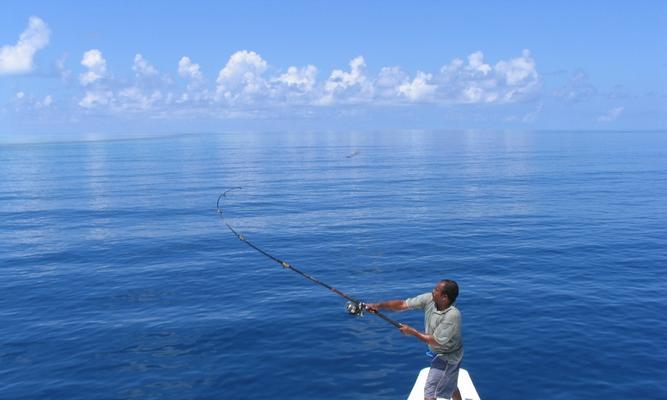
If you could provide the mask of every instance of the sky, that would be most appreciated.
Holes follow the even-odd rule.
[[[3,1],[0,16],[0,139],[7,141],[44,137],[100,135],[133,135],[264,130],[278,131],[423,129],[612,130],[667,130],[667,1],[456,2],[452,1],[265,1],[249,2],[191,1],[187,2],[17,1]]]

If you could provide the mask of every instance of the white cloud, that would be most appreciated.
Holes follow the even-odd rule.
[[[494,103],[510,103],[523,100],[536,95],[541,85],[535,62],[528,50],[524,50],[521,56],[513,59],[499,61],[492,67],[484,62],[483,52],[478,51],[469,55],[467,65],[463,60],[456,58],[440,69],[440,73],[434,80],[439,89],[436,97],[440,102],[457,104]]]
[[[178,64],[178,72],[181,77],[188,78],[195,81],[200,81],[204,78],[201,72],[199,64],[192,63],[189,57],[183,56],[180,60]]]
[[[205,86],[204,78],[199,65],[191,61],[189,57],[184,56],[179,60],[178,67],[178,74],[182,77],[188,80],[187,86],[185,92],[178,96],[176,102],[181,103],[198,102],[205,101],[211,98],[209,91]],[[172,102],[175,97],[173,93],[170,93],[166,98],[165,102],[168,104]]]
[[[486,75],[493,70],[490,65],[484,63],[484,54],[480,51],[476,51],[478,52],[473,53],[468,56],[468,67],[471,71],[478,72],[484,75]]]
[[[401,86],[410,84],[409,76],[399,66],[394,66],[390,67],[383,67],[380,71],[375,79],[372,83],[373,87],[374,99],[375,104],[392,104],[401,101],[401,98],[405,98],[405,94],[401,92]],[[403,87],[404,91],[407,88]]]
[[[316,83],[317,68],[312,65],[308,65],[308,66],[301,68],[290,66],[287,71],[287,72],[277,77],[274,81],[284,84],[291,88],[297,89],[304,92],[308,92],[312,90]]]
[[[243,50],[235,53],[230,57],[225,67],[220,70],[218,75],[216,91],[219,97],[234,102],[238,100],[242,100],[251,101],[253,97],[266,92],[267,86],[266,80],[261,76],[267,70],[267,63],[260,55],[252,51]]]
[[[102,78],[106,75],[106,61],[103,57],[101,52],[97,49],[92,49],[84,53],[81,64],[89,70],[80,75],[80,81],[83,86],[86,86],[95,82]]]
[[[399,67],[383,67],[378,74],[377,78],[374,83],[375,87],[394,88],[398,87],[404,83],[408,80],[408,75]]]
[[[604,114],[598,117],[596,121],[606,123],[612,122],[619,118],[622,113],[623,113],[624,109],[624,107],[620,106],[619,107],[615,107],[611,109]]]
[[[135,73],[137,80],[133,86],[121,86],[121,81],[107,79],[103,85],[96,84],[86,91],[84,97],[77,103],[81,107],[87,109],[97,109],[108,112],[149,111],[164,99],[161,90],[155,87],[170,84],[168,77],[156,80],[152,78],[159,77],[159,70],[140,54],[135,54],[132,69]],[[93,49],[84,53],[81,64],[89,70],[80,75],[80,81],[83,86],[88,86],[99,81],[104,78],[108,78],[106,61],[99,49]]]
[[[404,83],[398,86],[398,92],[407,97],[410,101],[415,102],[429,99],[435,93],[437,86],[429,83],[432,78],[432,74],[427,74],[419,71],[413,81]]]
[[[366,65],[363,56],[359,56],[349,61],[350,71],[334,70],[324,85],[324,95],[320,100],[320,104],[326,105],[331,104],[337,101],[348,102],[358,102],[370,99],[373,94],[373,85],[366,75]]]
[[[18,98],[19,100],[24,98],[25,97],[25,93],[22,91],[18,91],[20,92],[17,92],[15,96],[17,100]]]
[[[500,60],[494,68],[499,77],[509,86],[513,86],[514,87],[533,83],[537,81],[537,73],[534,60],[533,60],[529,51],[524,49],[521,56],[507,61]]]
[[[34,16],[29,18],[28,26],[25,31],[21,33],[18,42],[14,45],[5,45],[0,48],[0,74],[16,74],[28,72],[33,69],[33,59],[36,52],[44,47],[49,43],[50,31],[47,25],[39,18]]]
[[[171,112],[180,115],[191,113],[218,115],[236,115],[259,116],[303,106],[317,106],[358,105],[356,111],[362,111],[364,106],[379,106],[406,105],[410,103],[429,103],[441,106],[468,104],[510,104],[537,97],[541,84],[535,61],[527,49],[519,56],[498,61],[494,64],[486,61],[481,51],[474,52],[466,57],[455,58],[435,72],[419,71],[410,75],[397,66],[380,68],[378,75],[369,74],[364,57],[360,55],[350,61],[348,70],[334,69],[326,80],[317,80],[318,69],[315,65],[291,66],[282,70],[269,68],[269,64],[256,52],[244,50],[233,53],[218,74],[215,84],[205,81],[200,66],[185,55],[179,59],[177,72],[188,86],[169,86],[173,84],[167,75],[157,79],[148,79],[162,74],[140,54],[136,54],[132,68],[137,77],[133,84],[128,85],[122,80],[115,80],[107,70],[106,60],[97,48],[84,53],[81,63],[87,70],[80,75],[81,84],[87,89],[77,103],[84,108],[96,108],[109,112],[135,111],[148,113]],[[536,118],[539,109],[532,113],[514,116],[516,121],[530,122]]]
[[[117,100],[117,105],[120,109],[132,111],[141,110],[149,110],[164,98],[160,90],[154,90],[149,94],[144,93],[143,91],[136,87],[130,87],[122,90],[118,93]]]
[[[444,65],[440,70],[441,75],[445,78],[449,78],[455,76],[464,65],[464,61],[459,58],[454,58],[448,65]]]
[[[325,85],[325,90],[332,92],[338,90],[347,88],[356,85],[362,85],[368,81],[365,75],[366,64],[363,56],[358,56],[350,61],[350,72],[346,72],[341,70],[334,70]]]
[[[134,59],[134,63],[132,69],[136,73],[137,77],[149,77],[154,76],[158,74],[158,70],[140,54],[136,54]]]

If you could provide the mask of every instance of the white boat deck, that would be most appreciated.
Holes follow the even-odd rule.
[[[469,373],[464,369],[459,369],[458,386],[461,396],[463,400],[480,400],[479,396],[473,384]],[[424,387],[428,373],[429,368],[423,368],[420,372],[407,400],[424,400]]]

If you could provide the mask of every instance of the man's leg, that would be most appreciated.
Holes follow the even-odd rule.
[[[459,390],[458,387],[457,387],[453,393],[452,398],[451,400],[462,400],[462,398]],[[425,397],[425,399],[423,400],[436,400],[436,398]]]
[[[453,400],[462,400],[461,396],[457,386],[459,371],[459,367],[460,363],[454,365],[436,356],[432,361],[430,370],[425,383],[424,400],[436,400],[437,397],[450,398]]]
[[[436,400],[437,396],[437,390],[442,380],[446,378],[445,371],[447,363],[437,356],[432,359],[431,364],[427,378],[425,383],[424,392],[424,400]]]

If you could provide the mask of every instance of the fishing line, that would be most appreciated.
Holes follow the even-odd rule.
[[[252,243],[243,235],[226,222],[223,212],[221,201],[225,199],[228,192],[243,189],[240,187],[235,187],[227,190],[218,197],[216,208],[217,212],[220,216],[223,222],[228,228],[238,239],[266,257],[278,263],[285,269],[289,269],[304,277],[310,281],[331,291],[347,300],[346,309],[349,314],[357,316],[362,316],[365,310],[369,310],[365,303],[352,297],[304,272],[290,264],[276,257]],[[376,310],[370,312],[396,327],[400,329],[401,324]]]

